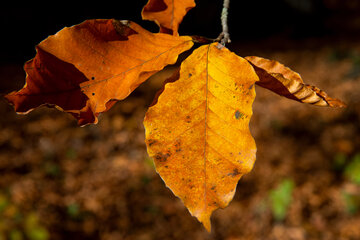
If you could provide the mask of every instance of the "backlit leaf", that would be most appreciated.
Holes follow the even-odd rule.
[[[183,18],[186,14],[191,8],[195,7],[195,3],[194,0],[149,0],[147,4],[144,7],[142,11],[142,18],[145,20],[150,20],[154,21],[158,24],[160,28],[160,32],[172,34],[178,37],[178,28]]]
[[[36,47],[37,51],[35,58],[27,62],[24,67],[27,74],[25,87],[17,92],[11,93],[5,97],[15,106],[15,110],[19,113],[26,113],[43,104],[52,105],[75,116],[78,120],[79,124],[96,123],[99,113],[106,111],[118,100],[124,99],[139,85],[149,77],[169,64],[175,63],[179,54],[189,49],[193,44],[190,37],[177,37],[166,34],[154,34],[147,31],[135,23],[128,21],[106,20],[88,20],[78,25],[63,29],[54,35],[50,36]]]
[[[233,198],[238,180],[252,169],[256,153],[256,146],[249,130],[249,122],[252,115],[252,104],[255,97],[254,83],[259,79],[250,64],[244,59],[231,52],[220,44],[214,43],[199,47],[182,63],[178,81],[166,83],[164,89],[153,106],[149,108],[144,121],[146,132],[146,142],[149,155],[153,158],[158,172],[166,184],[184,203],[192,215],[196,217],[210,231],[210,216],[215,209],[226,207]]]
[[[304,83],[300,75],[277,61],[265,59],[260,57],[253,56],[245,57],[253,66],[260,80],[256,84],[260,86],[268,89],[280,95],[300,102],[312,104],[318,106],[343,107],[346,105],[343,102],[337,99],[329,97],[325,92],[314,86],[308,85]]]

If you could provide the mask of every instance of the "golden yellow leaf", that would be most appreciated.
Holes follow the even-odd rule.
[[[241,176],[251,170],[255,160],[256,146],[249,130],[249,122],[252,115],[252,104],[255,97],[254,83],[258,80],[256,73],[248,62],[217,43],[199,47],[182,63],[178,81],[167,83],[157,102],[147,111],[144,122],[146,133],[146,141],[148,153],[154,160],[158,172],[166,184],[184,203],[192,215],[196,217],[210,231],[210,216],[215,209],[226,207],[234,195],[237,183]]]
[[[178,29],[179,25],[184,17],[188,11],[196,5],[194,0],[149,0],[147,4],[144,7],[142,11],[142,18],[145,20],[150,20],[155,21],[160,28],[160,32],[172,34],[178,37]]]
[[[255,84],[268,89],[280,95],[300,102],[312,104],[318,106],[343,107],[346,105],[342,101],[334,98],[329,97],[325,92],[314,86],[308,85],[304,83],[300,75],[277,61],[265,59],[260,57],[254,56],[248,56],[250,57],[245,57],[253,66],[256,72],[259,77],[259,81]]]

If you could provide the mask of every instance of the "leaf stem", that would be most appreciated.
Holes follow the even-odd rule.
[[[222,13],[221,14],[221,18],[222,32],[219,36],[218,39],[220,40],[221,38],[221,44],[224,45],[231,42],[230,37],[228,30],[228,11],[230,3],[230,0],[224,0],[223,5]]]

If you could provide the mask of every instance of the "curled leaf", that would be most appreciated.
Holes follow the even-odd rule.
[[[153,106],[147,111],[144,122],[146,133],[146,141],[148,153],[154,160],[158,172],[166,184],[184,203],[192,215],[196,217],[210,231],[210,216],[214,210],[226,207],[233,198],[238,180],[252,169],[255,160],[256,150],[255,142],[249,130],[249,122],[252,115],[252,104],[255,97],[255,89],[253,85],[258,79],[251,65],[244,59],[236,55],[217,43],[199,47],[181,64],[180,73],[171,77],[178,76],[178,80],[171,79],[162,92]]]
[[[154,34],[147,31],[135,23],[130,21],[106,20],[88,20],[78,25],[64,29],[42,41],[36,48],[37,52],[35,58],[27,62],[24,67],[27,74],[25,86],[20,91],[10,93],[6,97],[14,106],[16,111],[20,113],[26,113],[43,104],[52,106],[56,105],[59,109],[68,112],[77,118],[80,125],[97,122],[97,118],[100,113],[109,110],[116,100],[121,100],[125,98],[144,81],[153,74],[162,69],[167,65],[175,63],[179,54],[189,49],[193,45],[191,37],[177,37],[165,34]]]
[[[144,7],[142,11],[142,18],[145,20],[150,20],[155,21],[160,28],[160,32],[165,33],[174,34],[172,35],[178,36],[178,29],[179,25],[184,17],[188,11],[196,5],[194,0],[149,0],[147,4]]]
[[[311,104],[318,106],[345,107],[345,104],[340,100],[333,98],[329,97],[325,92],[314,86],[309,85],[304,83],[300,75],[277,61],[265,59],[260,57],[250,56],[245,58],[251,63],[260,79],[256,84],[260,86],[268,89],[282,96],[301,102]]]

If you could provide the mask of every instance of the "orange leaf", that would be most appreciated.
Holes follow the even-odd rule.
[[[325,92],[314,86],[308,85],[304,83],[300,75],[277,61],[265,59],[260,57],[253,56],[245,57],[253,66],[260,80],[256,84],[260,86],[268,89],[280,95],[300,102],[312,104],[318,106],[345,107],[345,104],[340,100],[333,98],[329,97]]]
[[[251,170],[255,160],[256,146],[249,130],[249,122],[252,115],[252,103],[255,97],[254,83],[258,78],[250,64],[244,59],[231,52],[220,44],[215,43],[199,47],[182,63],[178,81],[167,83],[156,103],[147,111],[144,122],[146,133],[146,141],[148,153],[154,160],[158,172],[166,184],[184,203],[192,215],[196,217],[210,232],[210,216],[215,209],[226,207],[234,195],[237,183],[241,176]]]
[[[107,20],[88,20],[78,25],[64,29],[42,41],[36,48],[37,52],[35,58],[26,63],[24,67],[27,74],[25,87],[17,92],[11,93],[5,97],[15,106],[15,110],[20,113],[26,113],[43,104],[55,105],[62,110],[70,113],[78,119],[79,124],[96,123],[99,113],[106,111],[114,104],[115,100],[121,100],[125,98],[136,88],[150,76],[163,68],[167,65],[175,63],[179,54],[190,48],[193,44],[190,37],[177,37],[164,34],[154,34],[147,31],[135,23],[127,21]]]
[[[196,5],[194,0],[149,0],[147,4],[144,7],[142,11],[142,18],[145,20],[150,20],[155,21],[160,28],[160,32],[172,34],[178,37],[178,29],[179,25],[184,17],[188,11]]]

